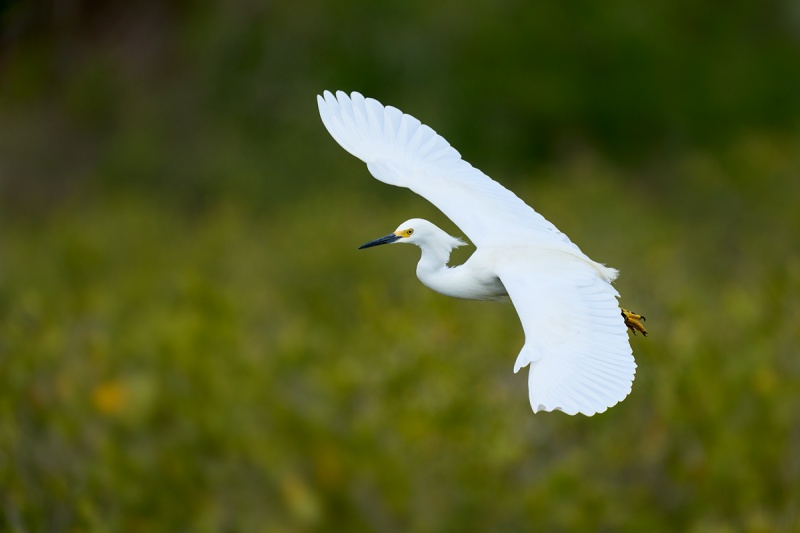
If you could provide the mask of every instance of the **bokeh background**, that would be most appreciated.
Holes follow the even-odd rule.
[[[7,0],[0,3],[0,529],[11,531],[586,531],[799,531],[800,514],[800,5],[796,0],[539,1],[228,1]],[[511,305],[451,300],[423,288],[414,276],[417,251],[390,247],[364,251],[355,248],[413,216],[427,217],[457,236],[461,232],[420,197],[379,183],[328,136],[318,117],[314,95],[326,89],[357,90],[419,117],[447,138],[467,160],[516,192],[564,231],[591,257],[620,269],[621,305],[647,314],[650,336],[630,338],[639,367],[631,396],[616,407],[592,418],[530,413],[525,372],[511,373],[524,335]]]

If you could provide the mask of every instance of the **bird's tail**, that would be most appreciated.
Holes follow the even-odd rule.
[[[603,278],[610,283],[614,281],[619,275],[619,270],[609,267],[599,263],[593,262],[593,265],[598,272],[601,276]]]

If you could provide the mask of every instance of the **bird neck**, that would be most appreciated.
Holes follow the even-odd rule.
[[[451,236],[439,228],[435,228],[427,238],[418,243],[421,250],[421,257],[416,269],[417,277],[428,287],[444,294],[455,294],[450,286],[453,281],[453,275],[458,268],[448,268],[447,264],[450,260],[451,250],[465,244],[459,239]]]
[[[420,246],[421,252],[421,257],[417,267],[417,271],[418,275],[429,274],[447,268],[451,253],[451,249],[438,246],[433,246],[426,244]]]
[[[435,291],[445,295],[458,296],[453,290],[458,288],[452,286],[452,274],[455,271],[447,266],[450,256],[450,249],[432,246],[420,246],[421,250],[421,257],[417,265],[416,272],[418,279],[426,286]]]

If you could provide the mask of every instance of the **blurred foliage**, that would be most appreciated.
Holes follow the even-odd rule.
[[[789,531],[800,529],[800,305],[800,56],[800,10],[796,2],[494,2],[232,2],[12,1],[0,2],[0,471],[0,524],[9,531],[484,531],[488,530]],[[470,161],[516,191],[596,259],[623,270],[618,284],[625,306],[647,314],[650,337],[631,339],[639,366],[631,397],[606,413],[590,418],[529,412],[526,373],[511,373],[523,334],[511,305],[451,300],[423,288],[412,275],[417,253],[407,249],[354,249],[411,216],[425,216],[458,236],[460,231],[418,196],[377,183],[329,138],[319,121],[313,96],[325,88],[359,90],[415,115],[445,135]]]
[[[636,4],[625,0],[558,2],[407,2],[395,4],[358,0],[281,2],[232,1],[212,3],[106,0],[8,0],[1,6],[3,52],[0,58],[0,154],[5,165],[1,186],[6,195],[32,203],[88,191],[136,189],[196,206],[225,195],[258,205],[295,199],[306,191],[296,183],[326,184],[308,177],[339,160],[341,155],[320,127],[312,96],[326,89],[358,90],[422,118],[472,159],[510,175],[587,150],[598,150],[623,165],[643,166],[697,147],[718,151],[754,131],[798,132],[800,122],[800,6],[789,0],[710,2],[662,0]],[[360,188],[361,179],[347,185]]]

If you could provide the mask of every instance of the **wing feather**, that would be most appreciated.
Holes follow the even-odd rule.
[[[553,225],[510,191],[461,159],[460,155],[444,138],[412,116],[354,92],[348,95],[340,91],[334,95],[327,91],[318,98],[319,111],[324,124],[336,141],[347,151],[367,163],[375,178],[390,184],[409,188],[435,205],[457,225],[478,246],[506,244],[525,242],[565,248],[580,253],[577,247]]]
[[[585,262],[560,254],[530,255],[526,262],[518,258],[498,266],[497,272],[518,312],[527,339],[515,365],[515,372],[529,364],[529,398],[534,411],[560,410],[570,414],[580,412],[586,415],[602,412],[622,400],[630,393],[636,367],[617,300],[618,293],[602,275]]]

